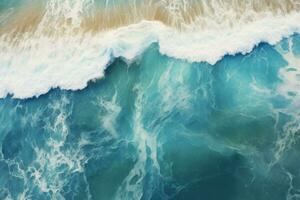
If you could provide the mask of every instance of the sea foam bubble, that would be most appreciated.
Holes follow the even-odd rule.
[[[166,25],[161,22],[144,20],[138,23],[95,33],[87,32],[79,34],[64,34],[53,37],[46,34],[32,35],[25,37],[15,45],[5,39],[4,34],[0,39],[0,98],[5,98],[9,93],[14,98],[28,98],[47,93],[52,88],[59,88],[69,90],[79,90],[85,88],[89,81],[102,78],[108,65],[116,58],[122,58],[131,62],[153,43],[158,43],[160,53],[167,56],[185,60],[189,62],[207,62],[213,65],[225,55],[245,54],[250,52],[258,43],[265,42],[274,45],[282,39],[296,33],[300,33],[300,13],[296,11],[282,14],[275,14],[271,12],[258,13],[251,21],[238,21],[234,24],[223,26],[223,24],[207,26],[211,28],[202,29],[191,23],[182,30]],[[211,18],[206,18],[206,23],[216,24]]]

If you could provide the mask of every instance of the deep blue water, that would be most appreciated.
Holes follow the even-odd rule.
[[[0,199],[89,199],[148,199],[157,200],[161,199],[244,200],[300,200],[300,187],[299,92],[284,78],[284,74],[295,76],[300,83],[300,66],[291,66],[282,55],[289,53],[300,60],[300,36],[293,36],[274,47],[263,43],[246,55],[227,56],[213,66],[206,63],[190,63],[159,55],[157,44],[152,45],[134,63],[128,64],[121,59],[117,59],[107,68],[105,78],[89,83],[88,87],[80,91],[65,91],[55,89],[42,96],[25,100],[17,100],[10,97],[0,100]]]

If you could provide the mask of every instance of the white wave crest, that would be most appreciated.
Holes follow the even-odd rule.
[[[121,57],[127,60],[133,60],[153,43],[158,43],[160,53],[172,57],[179,59],[184,59],[190,62],[207,62],[213,65],[225,55],[234,55],[238,53],[247,54],[257,45],[261,42],[266,42],[272,45],[280,41],[283,37],[287,37],[295,33],[300,33],[300,12],[294,11],[287,14],[274,14],[270,13],[258,14],[251,22],[239,23],[232,26],[212,26],[213,28],[204,29],[195,28],[195,26],[191,25],[182,31],[167,26],[160,22],[154,21],[146,21],[113,30],[93,33],[63,35],[59,37],[50,37],[46,35],[40,35],[37,37],[30,37],[22,41],[17,45],[12,45],[3,38],[0,38],[0,98],[3,98],[10,94],[15,98],[28,98],[46,93],[52,88],[58,88],[72,90],[76,90],[85,88],[90,80],[98,79],[103,77],[106,68],[116,57]]]

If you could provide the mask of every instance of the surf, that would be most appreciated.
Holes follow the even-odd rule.
[[[25,1],[10,10],[10,14],[4,13],[5,18],[0,27],[0,94],[1,99],[11,94],[14,98],[28,98],[47,93],[52,88],[58,88],[70,90],[77,90],[84,89],[90,81],[103,78],[105,74],[105,69],[117,58],[122,58],[128,62],[132,62],[153,43],[158,43],[160,53],[166,56],[193,62],[206,62],[213,65],[222,59],[225,55],[246,54],[252,51],[254,47],[263,42],[275,45],[284,38],[300,32],[299,0],[279,1],[258,0],[242,1],[231,0],[227,1],[218,0],[208,1],[183,1],[177,0],[122,2],[82,0],[73,1],[67,0],[51,0],[45,2]]]

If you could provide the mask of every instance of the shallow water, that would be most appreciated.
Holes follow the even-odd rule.
[[[0,199],[151,199],[258,200],[280,200],[284,199],[293,200],[300,199],[299,122],[300,45],[300,37],[295,35],[274,46],[262,43],[247,55],[226,56],[214,65],[203,63],[191,63],[163,56],[159,53],[157,44],[153,44],[137,59],[131,63],[127,63],[120,59],[115,60],[105,71],[105,78],[90,82],[83,91],[68,91],[55,89],[44,95],[24,100],[19,100],[8,97],[0,100],[0,189]]]
[[[281,1],[277,0],[226,1],[222,0],[155,0],[151,1],[107,0],[11,0],[0,0],[0,199],[83,199],[108,200],[112,199],[139,200],[179,199],[224,200],[300,200],[300,134],[300,24],[300,0]]]

